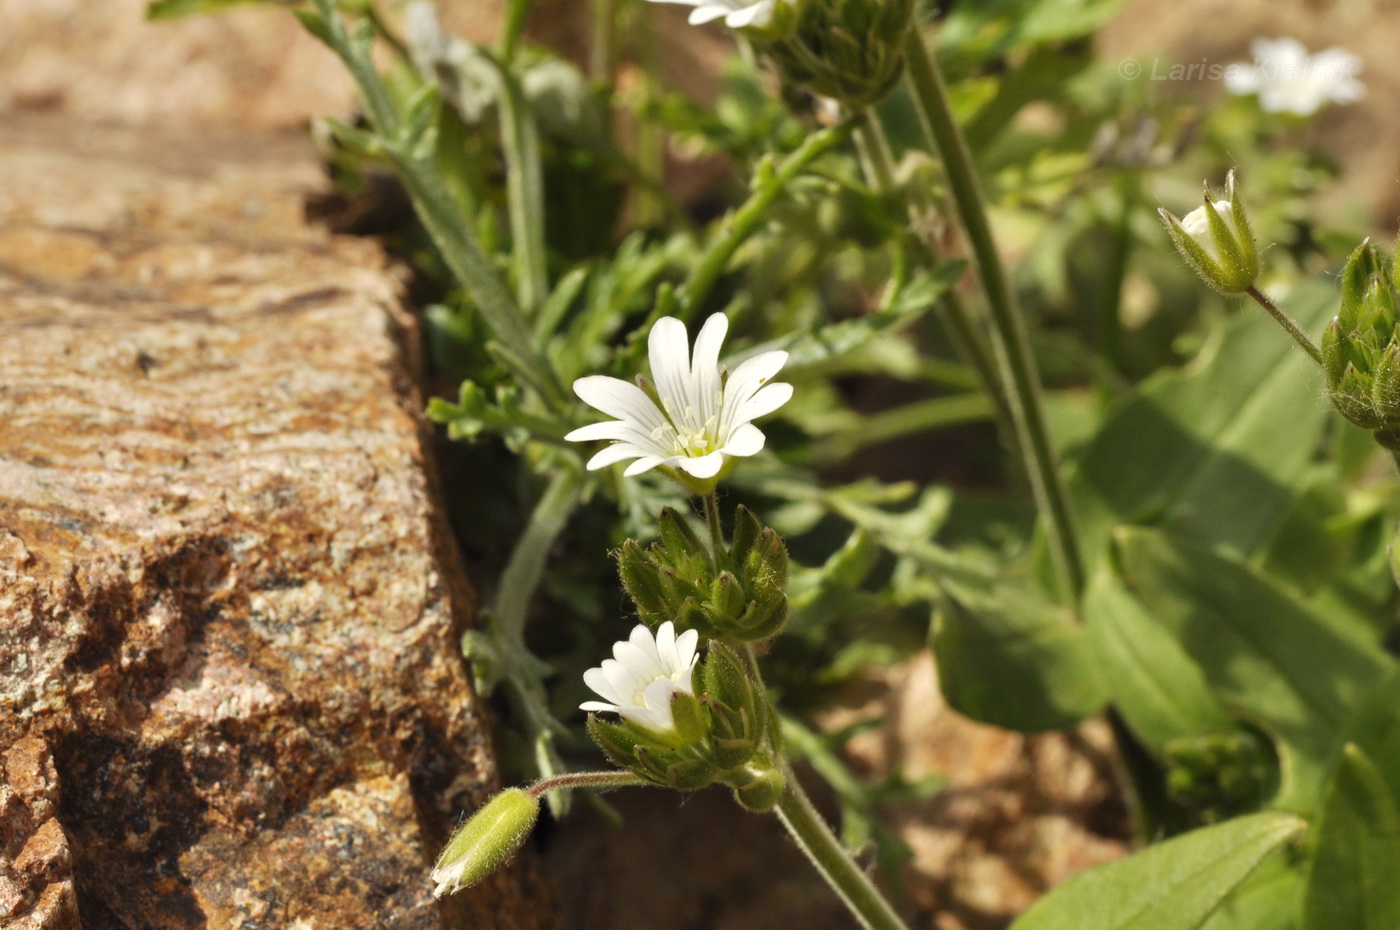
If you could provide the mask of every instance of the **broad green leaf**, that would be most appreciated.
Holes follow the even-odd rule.
[[[1122,716],[1147,748],[1160,756],[1170,741],[1234,729],[1235,724],[1213,695],[1201,669],[1167,630],[1149,616],[1143,606],[1109,573],[1103,572],[1094,579],[1084,601],[1085,621],[1099,661],[1099,669]]]
[[[1347,742],[1354,744],[1373,762],[1388,786],[1392,799],[1400,807],[1400,670],[1378,684],[1362,704],[1361,709],[1349,723],[1346,734]]]
[[[1220,906],[1229,894],[1250,876],[1266,857],[1304,831],[1305,822],[1289,814],[1270,812],[1237,818],[1219,825],[1197,830],[1077,876],[1043,897],[1013,924],[1012,930],[1195,930]]]
[[[1285,861],[1283,857],[1274,857],[1265,862],[1248,880],[1244,882],[1204,924],[1201,930],[1297,930],[1301,927],[1303,894],[1305,887],[1305,876],[1297,864]]]
[[[1289,506],[1292,487],[1308,465],[1330,417],[1317,368],[1265,314],[1249,306],[1225,325],[1224,330],[1188,368],[1154,375],[1116,411],[1070,470],[1069,484],[1079,522],[1086,564],[1093,566],[1106,547],[1114,527],[1126,524],[1157,525],[1200,543],[1248,557],[1265,543]],[[1333,284],[1314,281],[1297,289],[1283,304],[1305,330],[1317,330],[1336,302]]]
[[[1341,762],[1329,787],[1317,829],[1316,844],[1305,897],[1303,930],[1394,930],[1400,926],[1400,812],[1375,764],[1355,745],[1345,746]]]
[[[1003,582],[982,593],[964,587],[950,591],[934,622],[932,643],[942,690],[951,707],[982,722],[1020,731],[1037,731],[1068,727],[1101,710],[1109,699],[1085,628],[1074,623],[1065,610],[1034,594]]]
[[[1119,561],[1126,586],[1199,665],[1216,696],[1228,710],[1259,722],[1283,742],[1280,752],[1285,778],[1276,804],[1304,812],[1312,809],[1345,725],[1371,687],[1395,665],[1377,646],[1356,636],[1351,627],[1312,612],[1248,566],[1197,545],[1153,530],[1124,528],[1118,532]]]

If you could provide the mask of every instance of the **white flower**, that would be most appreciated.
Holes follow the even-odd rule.
[[[767,27],[772,21],[778,2],[791,2],[791,0],[758,0],[754,3],[743,0],[656,0],[656,2],[675,2],[695,7],[688,19],[690,24],[704,24],[723,17],[726,25],[732,28],[750,27],[760,29]]]
[[[671,706],[672,696],[678,693],[693,695],[693,672],[697,659],[698,630],[688,630],[677,636],[672,621],[660,625],[654,639],[649,629],[641,623],[633,629],[628,640],[615,643],[613,650],[614,658],[602,661],[601,667],[588,669],[584,674],[584,681],[590,688],[609,702],[589,701],[579,706],[586,711],[616,712],[624,719],[656,733],[667,733],[675,729]]]
[[[764,447],[765,435],[750,421],[777,409],[792,397],[792,385],[768,382],[785,364],[789,354],[780,350],[764,352],[743,361],[726,379],[719,367],[719,353],[728,325],[723,313],[715,313],[703,326],[690,353],[685,325],[671,316],[658,321],[649,334],[649,360],[659,405],[637,385],[609,376],[589,376],[574,381],[574,391],[583,401],[617,420],[588,425],[568,433],[566,441],[613,440],[612,444],[595,454],[586,466],[592,471],[627,459],[636,459],[623,473],[629,477],[659,466],[675,467],[702,481],[719,475],[726,457],[754,455]]]
[[[1365,97],[1365,87],[1355,77],[1364,65],[1359,57],[1339,47],[1330,48],[1311,56],[1298,40],[1286,37],[1275,40],[1259,37],[1250,43],[1255,62],[1232,65],[1226,71],[1224,79],[1228,89],[1237,95],[1258,94],[1261,107],[1267,112],[1288,112],[1301,116],[1310,116],[1328,102],[1350,103]]]

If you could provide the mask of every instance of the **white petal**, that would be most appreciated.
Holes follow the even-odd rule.
[[[624,477],[631,477],[648,471],[662,463],[664,459],[658,456],[652,455],[648,455],[640,458],[631,464],[624,471]]]
[[[718,4],[705,2],[700,4],[689,16],[688,23],[694,25],[704,24],[728,15],[730,11],[729,7]]]
[[[676,638],[676,650],[679,663],[682,668],[693,668],[697,658],[696,652],[699,634],[697,630],[691,629],[683,632]],[[687,691],[691,691],[691,683],[688,677],[682,681],[687,685]]]
[[[665,422],[664,416],[648,396],[634,384],[607,376],[596,375],[577,379],[573,386],[575,393],[587,404],[616,419],[633,422],[648,432]]]
[[[702,457],[688,458],[680,458],[677,464],[680,468],[696,478],[704,479],[713,477],[719,472],[723,465],[723,452],[716,451]]]
[[[584,672],[583,678],[585,683],[589,688],[602,697],[614,703],[630,703],[630,701],[623,701],[620,695],[615,689],[602,668],[590,668]]]
[[[635,443],[645,440],[650,441],[650,433],[645,433],[633,422],[626,420],[611,420],[590,424],[573,430],[564,437],[566,441],[625,440]]]
[[[630,632],[629,643],[644,655],[647,663],[645,667],[639,666],[635,669],[646,677],[657,675],[668,675],[669,671],[660,656],[657,643],[649,628],[643,624],[639,624]]]
[[[761,451],[765,443],[765,436],[758,428],[751,423],[745,422],[735,429],[721,450],[724,454],[734,456],[751,456]]]
[[[672,621],[666,621],[658,627],[655,643],[656,648],[661,665],[668,675],[673,673],[681,667],[678,663],[676,649],[676,635]]]
[[[647,729],[663,733],[674,729],[674,721],[668,704],[664,710],[645,707],[635,707],[619,709],[619,714],[625,719]]]
[[[635,458],[647,455],[648,452],[629,443],[618,442],[605,447],[594,455],[587,463],[587,470],[597,470],[630,458]]]
[[[597,712],[617,712],[621,709],[616,705],[597,701],[588,701],[579,705],[579,709],[586,711]]]
[[[735,411],[734,423],[741,423],[758,418],[774,411],[789,401],[794,393],[791,384],[778,382],[769,384],[759,390]]]
[[[726,387],[726,398],[731,390],[752,393],[777,374],[788,361],[788,352],[781,350],[774,350],[755,355],[739,364],[728,380]]]
[[[609,685],[618,696],[615,702],[622,707],[634,705],[636,693],[647,685],[647,680],[640,678],[624,663],[615,660],[606,660],[601,667]]]
[[[726,17],[726,25],[732,28],[740,28],[748,26],[764,27],[771,21],[775,5],[775,0],[758,0],[760,1],[735,12]]]
[[[719,357],[722,344],[728,329],[727,317],[722,313],[715,313],[707,319],[696,339],[692,355],[690,383],[693,389],[692,402],[699,414],[698,420],[703,423],[711,416],[719,413],[720,380],[719,375]]]
[[[674,412],[682,412],[688,401],[690,373],[689,345],[685,326],[680,320],[672,317],[663,317],[654,325],[649,335],[648,345],[650,366],[658,393],[664,402],[668,400],[680,408]]]

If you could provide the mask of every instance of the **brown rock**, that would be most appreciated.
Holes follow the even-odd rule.
[[[0,743],[6,783],[0,790],[0,903],[6,928],[94,927],[539,927],[548,909],[525,898],[528,879],[511,873],[439,904],[426,874],[460,813],[481,803],[496,783],[485,725],[455,645],[471,601],[436,507],[416,382],[416,335],[394,271],[371,242],[328,238],[296,219],[300,180],[316,177],[311,154],[275,137],[226,142],[47,121],[7,125],[0,137],[0,486]]]

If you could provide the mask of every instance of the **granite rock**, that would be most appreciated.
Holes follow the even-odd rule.
[[[435,903],[427,873],[453,825],[497,786],[486,718],[470,688],[456,641],[474,605],[439,509],[417,384],[417,330],[401,301],[400,277],[373,242],[329,237],[300,221],[298,209],[316,174],[312,152],[285,138],[222,139],[23,119],[0,130],[0,477],[0,924],[22,928],[524,928],[544,925],[550,911],[528,869],[504,872],[475,890]]]

